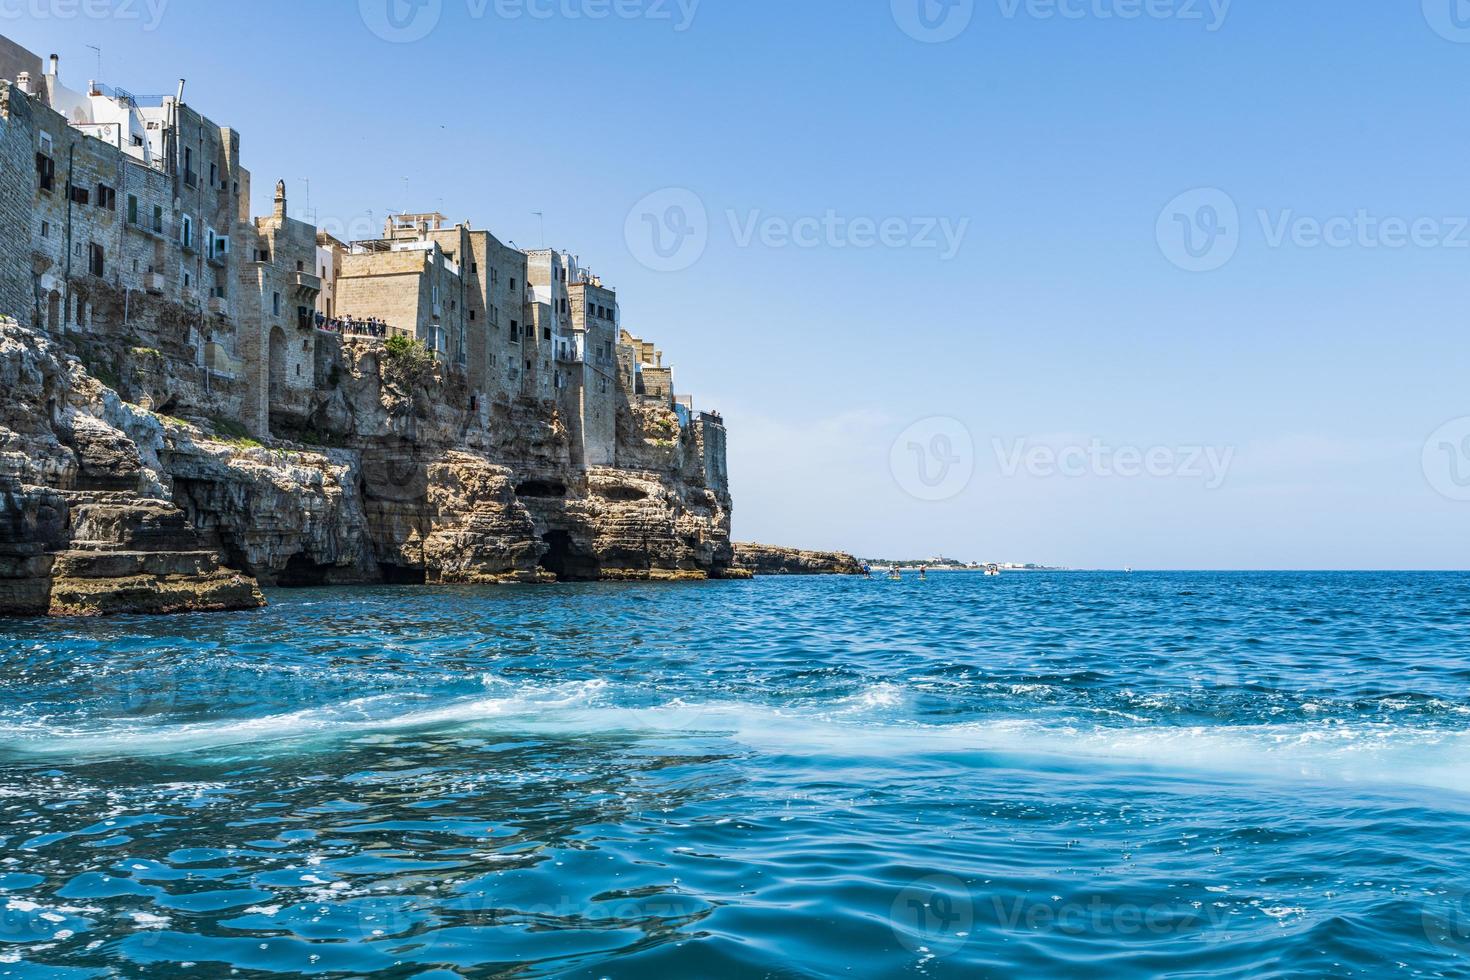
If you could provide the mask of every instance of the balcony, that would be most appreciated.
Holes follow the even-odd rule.
[[[228,300],[224,298],[216,296],[209,297],[208,308],[210,313],[225,318],[230,318],[230,308]]]
[[[584,363],[584,353],[573,344],[563,344],[558,346],[556,354],[556,359],[561,362],[576,364]]]
[[[443,305],[439,302],[433,302],[432,307],[431,314],[434,319],[438,320],[443,318]]]
[[[305,295],[313,301],[322,288],[322,281],[320,277],[309,273],[299,271],[291,273],[290,286],[299,294]]]
[[[226,267],[228,258],[228,250],[223,250],[216,247],[208,257],[208,261],[211,266],[222,269]]]
[[[161,295],[165,293],[166,289],[166,283],[164,275],[160,273],[151,272],[144,275],[144,287],[146,292],[155,295]]]

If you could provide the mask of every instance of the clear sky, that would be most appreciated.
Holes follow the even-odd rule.
[[[1452,0],[1291,0],[451,0],[0,0],[0,31],[43,55],[60,53],[63,78],[77,88],[95,74],[136,94],[169,93],[186,76],[188,103],[241,134],[259,211],[278,176],[287,179],[297,217],[309,203],[324,226],[363,236],[393,209],[439,209],[529,247],[545,243],[573,251],[618,288],[625,327],[664,346],[679,388],[727,417],[738,538],[864,553],[1143,568],[1464,568],[1470,516],[1470,363],[1470,200],[1466,180],[1470,26]]]

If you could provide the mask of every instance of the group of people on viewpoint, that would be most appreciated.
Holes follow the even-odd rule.
[[[348,335],[386,338],[392,330],[386,322],[374,317],[363,319],[355,319],[351,315],[341,318],[329,318],[318,311],[315,315],[315,325],[318,330]]]

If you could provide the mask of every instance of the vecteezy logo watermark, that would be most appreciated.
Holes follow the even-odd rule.
[[[974,923],[974,904],[968,889],[960,880],[949,875],[932,875],[916,881],[902,890],[892,903],[890,914],[893,931],[900,944],[911,951],[940,956],[950,955],[965,947]]]
[[[975,467],[975,451],[973,437],[965,424],[951,417],[929,417],[918,421],[906,428],[893,442],[890,453],[890,470],[899,487],[911,496],[922,501],[937,502],[951,499],[962,493],[972,481]]]
[[[1395,250],[1406,249],[1470,249],[1470,216],[1401,216],[1377,214],[1365,208],[1326,217],[1298,214],[1293,208],[1255,210],[1262,243],[1268,248]],[[1242,246],[1244,230],[1236,200],[1219,188],[1200,188],[1181,195],[1169,203],[1160,214],[1156,225],[1156,238],[1163,255],[1176,266],[1190,272],[1212,272],[1228,263]]]
[[[1422,926],[1428,939],[1435,944],[1461,954],[1470,954],[1470,890],[1457,886],[1442,889],[1426,902],[1421,913]]]
[[[971,223],[968,218],[890,216],[886,217],[846,216],[831,208],[819,214],[792,217],[767,214],[758,208],[744,212],[729,208],[724,215],[731,242],[736,248],[865,250],[877,248],[931,250],[944,262],[954,259],[962,248]],[[683,271],[693,266],[703,255],[716,228],[701,197],[686,188],[666,188],[645,196],[630,209],[625,222],[625,240],[633,257],[650,270],[661,272]]]
[[[389,502],[419,502],[427,497],[429,484],[429,467],[433,460],[432,455],[415,441],[404,440],[397,446],[385,446],[363,454],[361,465],[361,487],[371,500]]]
[[[1425,443],[1422,456],[1423,472],[1431,487],[1447,499],[1470,503],[1470,417],[1463,417],[1446,423],[1433,433]]]
[[[437,26],[442,15],[443,0],[359,0],[359,10],[363,22],[373,34],[390,43],[412,43],[427,37]]]
[[[1240,223],[1238,207],[1230,196],[1217,188],[1199,188],[1181,194],[1168,203],[1159,215],[1156,226],[1156,239],[1164,256],[1181,269],[1193,272],[1207,272],[1221,268],[1234,257],[1240,242]]]
[[[0,20],[69,21],[80,19],[97,20],[142,21],[142,30],[151,32],[159,27],[170,0],[0,0]]]
[[[1008,479],[1023,474],[1036,478],[1061,477],[1075,479],[1086,477],[1134,479],[1142,477],[1201,481],[1207,490],[1219,489],[1225,482],[1235,457],[1234,447],[1192,446],[1110,446],[1095,437],[1085,445],[1073,444],[1058,446],[1031,443],[1025,438],[1013,440],[1008,446],[1001,438],[991,441],[1001,474]]]
[[[464,0],[467,16],[472,22],[491,18],[508,21],[588,20],[593,21],[612,19],[669,22],[675,32],[682,33],[691,28],[701,0]],[[378,37],[391,43],[412,43],[427,37],[439,24],[443,11],[443,0],[358,0],[363,23]]]
[[[1465,0],[1422,0],[1422,7],[1425,18],[1431,28],[1439,35],[1447,40],[1458,43],[1470,43],[1470,3]]]
[[[665,188],[648,195],[635,204],[628,214],[625,225],[625,241],[633,257],[650,270],[658,272],[677,272],[690,268],[701,258],[708,244],[710,228],[708,213],[701,198],[692,191],[681,188]]]
[[[975,9],[975,0],[891,0],[891,10],[895,21],[902,30],[913,39],[926,43],[942,43],[955,39],[966,30],[972,21]]]

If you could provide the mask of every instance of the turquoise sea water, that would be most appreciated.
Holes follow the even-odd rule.
[[[1034,574],[998,578],[935,574],[927,583],[845,580],[444,590],[372,588],[275,593],[258,614],[0,624],[0,977],[206,976],[565,977],[1468,976],[1470,961],[1470,576],[1405,574]]]

